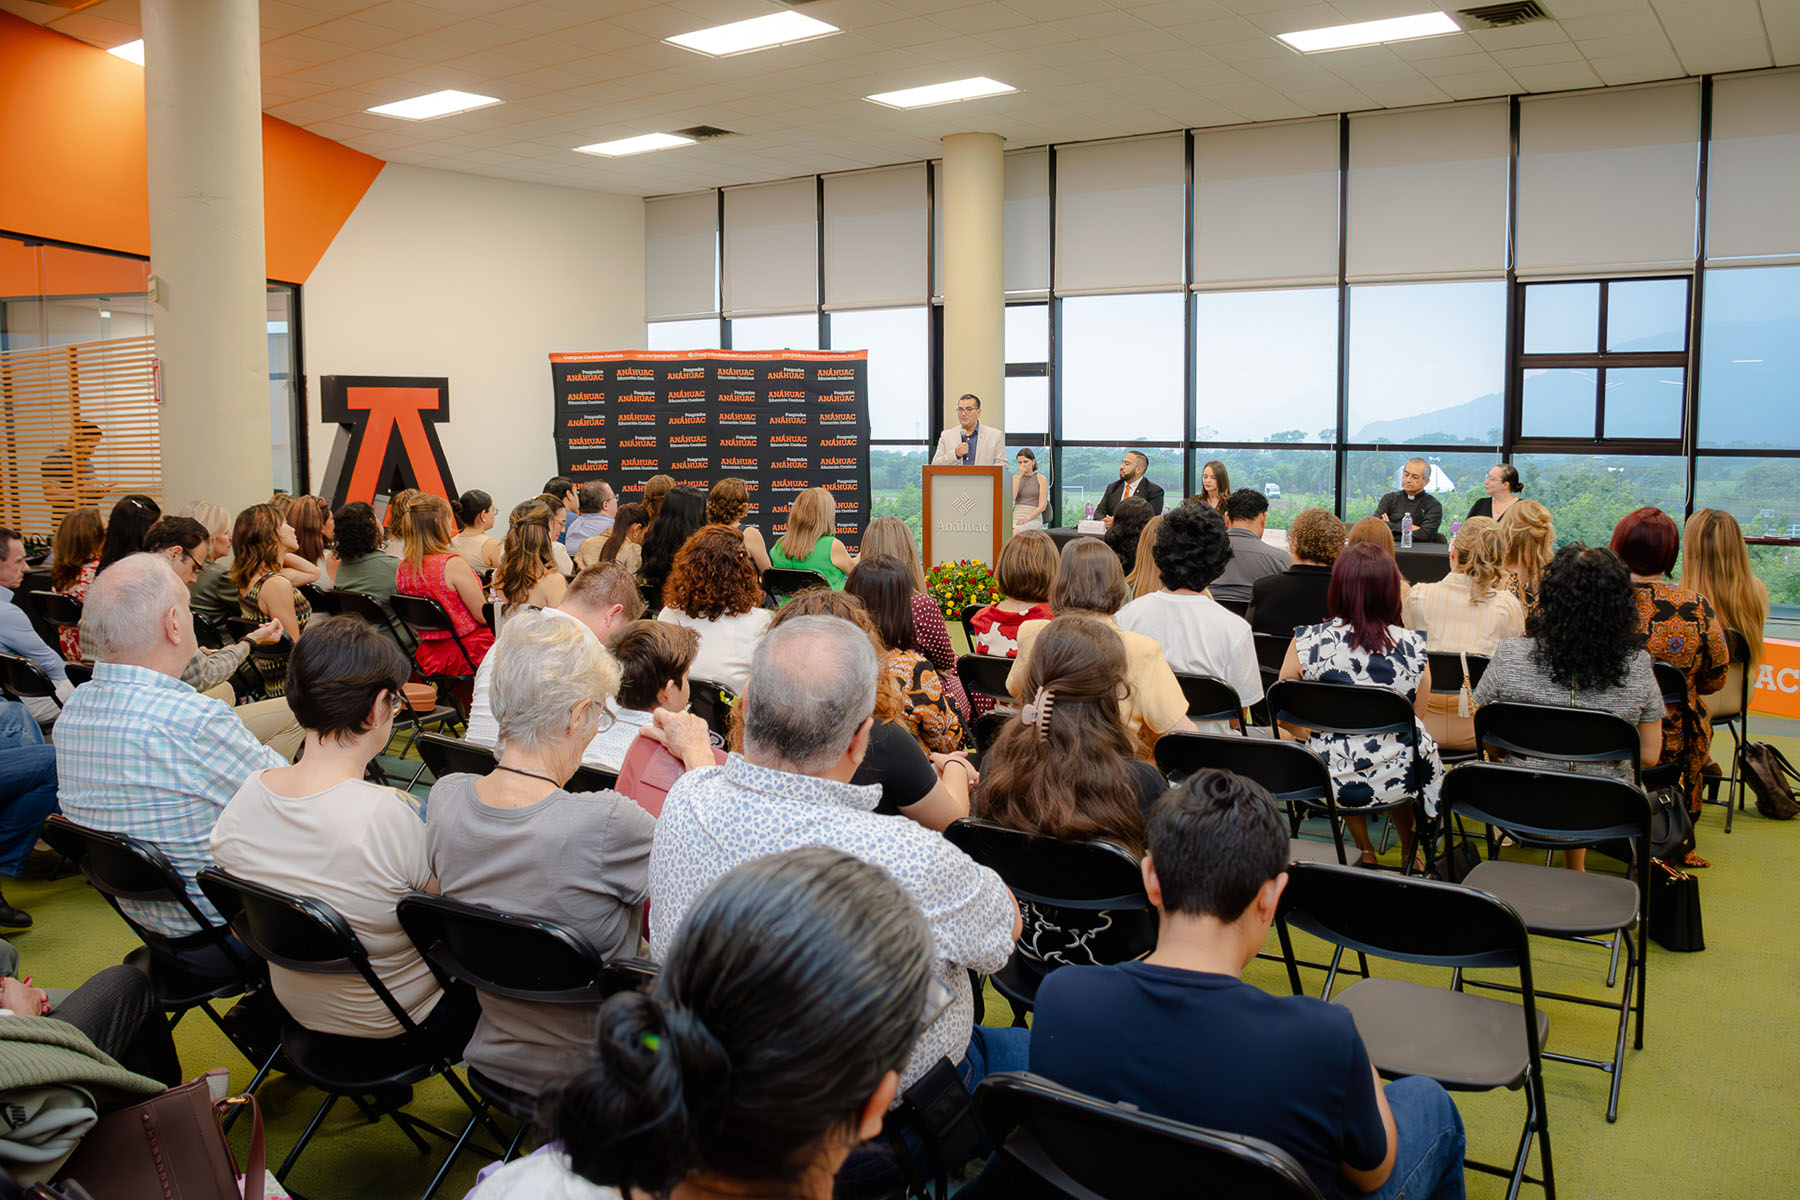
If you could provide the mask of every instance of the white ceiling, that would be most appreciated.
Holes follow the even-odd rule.
[[[656,194],[937,157],[942,135],[969,130],[997,131],[1018,146],[1492,96],[1612,85],[1800,62],[1800,0],[1540,0],[1555,21],[1304,56],[1273,40],[1272,33],[1427,11],[1432,0],[821,0],[803,10],[844,30],[838,36],[717,60],[664,44],[665,36],[778,10],[777,0],[261,0],[263,106],[277,117],[387,160],[498,177],[629,194]],[[99,46],[138,38],[138,0],[0,0],[0,7]],[[904,113],[865,102],[863,94],[985,74],[1022,89],[1015,94]],[[742,136],[612,161],[571,152],[576,145],[701,124],[723,126]],[[365,108],[445,87],[497,95],[505,104],[417,123],[366,114]]]

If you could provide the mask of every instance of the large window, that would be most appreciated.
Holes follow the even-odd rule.
[[[1707,448],[1800,448],[1800,274],[1800,266],[1711,270],[1705,276],[1700,357],[1700,446]]]
[[[1224,463],[1230,489],[1251,488],[1262,491],[1269,501],[1268,525],[1272,528],[1286,528],[1294,516],[1308,508],[1335,509],[1334,454],[1330,449],[1284,448],[1272,445],[1266,448],[1197,449],[1193,452],[1191,476],[1196,493],[1200,490],[1203,469],[1210,461]],[[1171,505],[1177,497],[1169,496]]]
[[[1350,330],[1348,442],[1500,445],[1506,360],[1506,285],[1500,281],[1357,286],[1350,289]]]
[[[1195,295],[1195,430],[1199,440],[1296,442],[1335,441],[1338,337],[1338,299],[1336,289],[1307,289],[1203,293]]]
[[[809,313],[733,318],[729,323],[732,348],[736,350],[751,350],[760,351],[790,349],[819,350],[819,319],[816,313]]]
[[[1617,522],[1634,509],[1644,506],[1659,506],[1681,523],[1686,482],[1684,460],[1678,456],[1555,454],[1523,454],[1512,459],[1521,476],[1524,496],[1544,504],[1552,512],[1559,546],[1578,541],[1591,546],[1608,545]]]
[[[698,319],[652,322],[647,326],[647,348],[652,351],[679,351],[717,349],[720,344],[720,323],[716,316]]]
[[[1483,480],[1498,458],[1493,452],[1443,452],[1398,449],[1349,453],[1347,457],[1342,515],[1347,523],[1372,515],[1382,496],[1401,487],[1402,466],[1412,457],[1424,457],[1431,470],[1426,488],[1440,503],[1444,509],[1443,530],[1446,534],[1452,521],[1464,517],[1472,505],[1484,495]]]
[[[928,311],[922,307],[835,312],[827,316],[831,350],[868,350],[870,434],[873,440],[923,440],[927,432],[929,385]]]
[[[1064,440],[1117,440],[1124,436],[1160,441],[1181,441],[1183,434],[1184,346],[1183,297],[1176,293],[1160,294],[1074,297],[1062,301],[1061,382]]]
[[[885,445],[870,447],[870,517],[894,516],[906,521],[916,540],[922,539],[922,514],[921,471],[927,460],[927,447],[921,444],[915,446]]]
[[[1521,290],[1524,330],[1520,391],[1522,400],[1517,436],[1523,442],[1678,442],[1682,435],[1687,377],[1688,280],[1680,278],[1524,284]]]

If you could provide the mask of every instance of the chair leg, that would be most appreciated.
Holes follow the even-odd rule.
[[[1542,1172],[1542,1184],[1545,1194],[1545,1200],[1555,1200],[1555,1188],[1550,1136],[1548,1128],[1547,1103],[1540,1071],[1534,1074],[1532,1082],[1535,1098],[1536,1122]]]
[[[471,1136],[479,1119],[478,1115],[472,1115],[455,1142],[450,1148],[443,1163],[434,1176],[420,1200],[431,1200],[447,1176],[461,1151]]]
[[[1636,964],[1633,957],[1628,952],[1624,983],[1624,991],[1621,997],[1619,1019],[1616,1037],[1615,1053],[1612,1064],[1607,1120],[1610,1124],[1616,1122],[1620,1095],[1628,1027],[1630,1023],[1632,990],[1636,979]]]
[[[1606,986],[1610,989],[1615,986],[1620,952],[1620,941],[1628,937],[1628,933],[1624,931],[1615,931],[1611,939],[1610,960]]]
[[[278,1043],[258,1069],[244,1091],[243,1095],[253,1095],[271,1070],[274,1063],[281,1054],[281,1045]],[[231,1109],[222,1122],[222,1128],[227,1134],[244,1106],[232,1104]]]
[[[532,1123],[528,1121],[521,1121],[515,1135],[509,1143],[500,1161],[504,1164],[511,1161],[516,1155],[526,1135],[532,1127]]]
[[[281,1166],[275,1173],[277,1181],[285,1184],[286,1178],[305,1146],[309,1142],[339,1098],[336,1093],[328,1095],[317,1111],[301,1137],[284,1160]]]

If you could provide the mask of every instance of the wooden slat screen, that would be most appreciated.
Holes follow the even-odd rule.
[[[78,458],[73,471],[74,503],[108,506],[125,493],[140,492],[162,501],[162,481],[158,414],[154,396],[155,345],[153,335],[0,353],[0,523],[30,535],[50,536],[68,503],[53,504],[46,494],[46,460],[50,461],[50,475],[69,481],[67,457],[79,427],[87,422],[99,427],[102,437],[84,463]]]

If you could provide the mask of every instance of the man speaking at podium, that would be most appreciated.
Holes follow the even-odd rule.
[[[980,424],[981,401],[974,394],[964,394],[959,399],[957,409],[959,427],[943,430],[932,462],[934,466],[964,465],[969,466],[1004,465],[1005,444],[1002,430]]]

